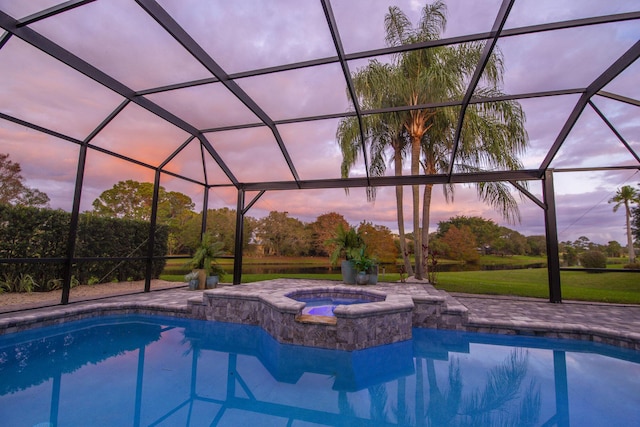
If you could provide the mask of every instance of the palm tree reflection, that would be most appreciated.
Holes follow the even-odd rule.
[[[540,390],[534,378],[527,385],[523,386],[527,373],[529,355],[527,350],[514,349],[503,362],[488,371],[484,387],[473,389],[465,394],[462,374],[459,359],[452,359],[449,365],[447,393],[443,393],[438,385],[433,359],[426,359],[427,375],[429,386],[429,406],[426,415],[427,425],[442,426],[454,426],[515,425],[522,426],[535,425],[538,421],[541,405]],[[422,360],[417,358],[417,363],[421,366]]]

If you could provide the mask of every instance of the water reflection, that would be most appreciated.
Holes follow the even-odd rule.
[[[20,337],[0,337],[0,417],[6,425],[34,425],[46,420],[52,425],[85,425],[89,418],[97,425],[198,426],[202,425],[455,426],[480,425],[582,425],[637,425],[640,384],[640,355],[636,352],[578,342],[520,338],[516,346],[509,337],[416,329],[413,340],[356,352],[350,352],[281,345],[257,327],[228,324],[135,316],[133,323],[112,322],[108,325],[84,322],[78,330],[54,328],[47,332]],[[35,406],[25,411],[27,404],[48,401],[48,408]],[[601,405],[608,405],[608,412],[602,413]]]
[[[323,266],[312,266],[301,264],[248,264],[243,266],[242,270],[243,274],[331,274],[340,273],[340,269],[329,265]],[[438,264],[438,272],[482,271],[487,270],[514,270],[521,269],[542,268],[546,268],[546,263],[539,263],[516,265],[518,264],[487,264],[458,263]],[[401,267],[400,265],[388,264],[382,264],[379,271],[381,275],[397,273]]]

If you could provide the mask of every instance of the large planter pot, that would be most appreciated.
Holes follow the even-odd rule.
[[[202,269],[195,270],[196,271],[198,275],[198,290],[204,290],[206,286],[206,281],[207,275],[206,270]]]
[[[369,274],[363,271],[360,271],[356,276],[356,284],[361,285],[365,285],[369,284],[370,276]]]
[[[206,280],[206,288],[208,289],[212,289],[216,288],[216,287],[219,282],[219,276],[215,275],[213,276],[208,276]]]
[[[376,285],[378,281],[378,265],[374,265],[369,271],[369,279],[368,284],[371,285]]]
[[[198,287],[199,282],[198,279],[193,279],[188,282],[189,290],[196,290]]]
[[[341,264],[341,271],[344,284],[356,284],[356,274],[355,265],[350,261],[344,260]]]

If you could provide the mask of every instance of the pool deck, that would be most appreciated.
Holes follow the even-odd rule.
[[[444,311],[461,317],[461,321],[454,329],[476,332],[483,332],[578,339],[605,343],[640,351],[640,305],[630,305],[565,301],[560,304],[553,304],[544,299],[447,293],[434,288],[426,282],[410,282],[406,283],[380,283],[374,286],[366,286],[366,290],[376,290],[384,292],[410,295],[414,298],[442,298]],[[107,314],[154,314],[182,317],[193,317],[194,309],[203,299],[203,291],[189,291],[186,287],[133,294],[94,300],[0,314],[0,335],[41,326],[60,323],[71,320]],[[244,289],[248,292],[267,294],[283,287],[300,288],[323,286],[346,286],[336,281],[278,279],[242,285],[233,288]]]

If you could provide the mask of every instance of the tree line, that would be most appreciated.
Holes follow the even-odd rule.
[[[306,223],[296,218],[289,216],[288,212],[272,211],[265,217],[259,219],[245,215],[243,246],[244,253],[260,256],[283,256],[296,257],[309,256],[328,257],[334,250],[328,242],[333,237],[339,225],[350,226],[344,216],[336,212],[323,213],[311,222]],[[519,255],[544,255],[546,251],[544,236],[524,236],[516,231],[479,217],[458,216],[439,223],[437,232],[431,234],[431,250],[448,259],[473,262],[482,254]],[[169,227],[169,254],[188,254],[198,246],[203,214],[193,211],[194,204],[189,197],[181,193],[169,192],[160,187],[157,222]],[[148,221],[150,217],[153,188],[153,184],[131,181],[124,181],[105,191],[93,203],[92,215]],[[400,237],[385,226],[362,222],[356,226],[374,256],[383,262],[394,262],[401,253]],[[234,253],[236,210],[225,208],[207,210],[206,230],[216,240],[224,243],[223,250],[230,254]],[[414,233],[405,233],[404,247],[412,251],[415,247]]]
[[[243,252],[258,256],[309,256],[328,257],[334,249],[327,243],[334,235],[340,223],[347,228],[350,224],[341,214],[334,212],[324,213],[308,224],[284,212],[272,211],[264,218],[244,217]],[[481,254],[545,256],[546,252],[545,236],[525,236],[516,231],[479,217],[456,216],[439,223],[436,232],[429,234],[430,244],[426,255],[475,263]],[[167,248],[168,255],[190,254],[197,248],[201,238],[202,214],[194,211],[195,204],[189,196],[159,187],[157,223],[169,229]],[[633,238],[640,242],[640,192],[631,186],[623,186],[608,202],[615,203],[614,211],[624,205],[631,244],[624,247],[614,240],[604,245],[593,243],[585,235],[574,241],[558,242],[565,266],[578,264],[581,253],[597,250],[609,257],[621,257],[625,251],[629,254],[630,263],[634,264]],[[153,184],[129,180],[121,181],[102,193],[92,204],[93,209],[85,214],[108,218],[117,218],[149,222],[151,215]],[[19,164],[10,160],[8,154],[0,154],[0,204],[41,207],[48,204],[49,198],[45,193],[25,185]],[[415,253],[415,232],[395,236],[388,227],[362,222],[356,226],[381,262],[393,262],[406,251]],[[236,211],[226,208],[208,210],[206,229],[212,238],[223,243],[223,250],[230,255],[234,254]]]
[[[515,230],[497,224],[493,221],[479,217],[459,215],[438,223],[437,231],[429,234],[430,246],[426,255],[467,262],[476,262],[482,254],[546,256],[546,240],[544,235],[525,236]],[[291,216],[286,212],[272,211],[264,218],[244,217],[243,252],[255,256],[277,256],[300,257],[308,256],[327,257],[334,251],[328,241],[334,236],[339,224],[349,228],[349,223],[340,213],[332,212],[322,214],[313,221],[306,223]],[[195,205],[189,196],[176,192],[169,192],[160,187],[157,222],[169,228],[168,254],[189,254],[197,247],[201,236],[202,214],[193,210]],[[153,188],[153,184],[133,181],[124,181],[105,191],[93,203],[92,215],[148,221],[150,217]],[[398,256],[402,257],[402,250],[415,251],[415,233],[405,233],[404,242],[386,226],[363,222],[355,227],[364,236],[367,246],[380,261],[392,263]],[[236,210],[225,208],[207,210],[206,230],[217,241],[224,242],[223,250],[230,255],[234,253]],[[559,242],[559,249],[565,265],[576,265],[582,252],[599,251],[609,257],[621,257],[626,249],[615,240],[603,245],[591,242],[588,237],[582,236],[575,241]],[[637,239],[640,232],[640,206],[630,209],[634,232]]]
[[[272,211],[266,217],[259,219],[246,215],[244,221],[243,252],[258,256],[286,256],[290,257],[309,256],[328,257],[332,250],[332,246],[326,242],[332,237],[339,224],[349,225],[346,219],[339,213],[331,212],[318,216],[314,222],[306,223],[290,216],[287,212]],[[181,193],[167,191],[161,186],[159,191],[157,223],[169,227],[168,251],[170,255],[190,254],[198,247],[201,236],[202,222],[202,214],[193,210],[195,205],[189,197]],[[93,203],[91,215],[150,221],[153,185],[129,180],[120,182],[102,193]],[[231,256],[235,250],[236,210],[225,208],[207,210],[205,231],[215,240],[223,243],[223,251]],[[370,246],[377,248],[377,257],[394,263],[398,254],[391,230],[386,227],[364,222],[357,226],[366,238]]]

